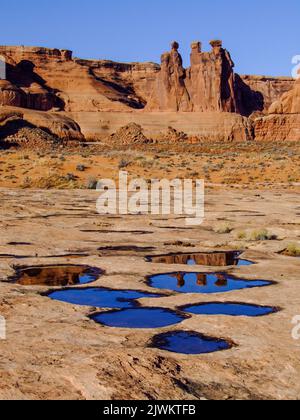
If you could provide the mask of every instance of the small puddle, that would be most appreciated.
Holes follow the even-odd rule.
[[[238,258],[243,253],[239,251],[229,251],[223,252],[208,252],[188,254],[184,253],[164,255],[158,256],[149,256],[145,259],[149,262],[173,265],[171,264],[184,265],[198,265],[219,267],[234,266],[246,266],[254,264],[253,262]]]
[[[9,279],[9,280],[21,285],[29,286],[33,285],[50,286],[52,287],[57,286],[68,286],[86,284],[96,281],[103,273],[103,271],[95,267],[71,265],[58,265],[54,266],[41,266],[16,269],[16,275]]]
[[[161,328],[177,324],[190,317],[171,310],[160,308],[138,308],[136,309],[126,309],[119,311],[113,311],[92,315],[91,318],[96,322],[109,327],[134,329],[150,329]]]
[[[175,353],[190,355],[195,355],[211,353],[230,349],[232,346],[230,343],[224,340],[205,336],[195,332],[175,331],[155,336],[152,341],[150,347],[159,349]]]
[[[100,251],[109,251],[116,252],[120,251],[127,252],[144,252],[154,250],[154,248],[152,247],[143,247],[128,245],[120,245],[118,246],[113,246],[101,247],[97,249]]]
[[[225,273],[195,273],[180,272],[176,273],[161,274],[148,277],[147,280],[148,285],[154,288],[159,289],[175,291],[181,293],[201,293],[205,294],[216,293],[221,293],[250,288],[269,286],[275,283],[271,281],[259,280],[246,280],[237,278]]]
[[[214,315],[235,316],[239,316],[256,317],[268,315],[272,313],[278,312],[278,308],[248,304],[238,303],[227,303],[211,302],[207,303],[195,305],[189,305],[181,307],[180,310],[190,314],[201,315]]]
[[[138,307],[137,299],[148,298],[159,298],[164,295],[153,294],[145,292],[130,290],[115,290],[104,288],[86,288],[84,289],[68,289],[55,291],[46,295],[51,299],[67,303],[83,306],[90,306],[100,308],[123,309]]]

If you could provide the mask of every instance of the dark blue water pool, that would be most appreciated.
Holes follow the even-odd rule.
[[[73,304],[84,306],[91,306],[101,308],[121,309],[137,307],[136,299],[147,298],[160,298],[162,295],[130,290],[114,290],[103,288],[85,288],[83,289],[68,289],[56,291],[49,294],[48,295],[51,299]]]
[[[87,270],[78,275],[78,284],[80,284],[82,285],[91,283],[95,281],[99,278],[99,274],[98,274],[93,270],[87,269]]]
[[[157,348],[171,352],[189,355],[194,355],[210,353],[230,349],[231,345],[227,341],[204,336],[194,332],[176,331],[168,333],[159,335],[155,337],[152,342],[151,347]]]
[[[194,273],[181,272],[177,273],[171,273],[155,275],[148,278],[148,283],[152,288],[170,290],[182,293],[202,293],[206,294],[215,293],[221,293],[249,288],[269,286],[274,283],[270,281],[260,280],[253,280],[253,281],[236,278],[228,274],[224,273],[207,274],[199,273]]]
[[[238,303],[203,303],[205,304],[194,305],[190,305],[179,308],[183,311],[191,314],[202,315],[218,315],[239,316],[256,317],[261,316],[268,315],[277,311],[277,309],[272,307],[260,306],[248,304]]]
[[[134,309],[126,309],[118,311],[112,311],[104,313],[100,313],[92,316],[91,318],[96,322],[106,326],[119,328],[142,329],[150,329],[161,328],[177,324],[178,324],[188,317],[183,314],[177,313],[177,312],[161,308],[138,308]]]

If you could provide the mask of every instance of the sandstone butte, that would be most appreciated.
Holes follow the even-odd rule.
[[[0,117],[1,125],[5,124],[6,119],[21,118],[40,128],[45,128],[61,138],[84,140],[93,140],[106,138],[125,125],[132,123],[140,124],[148,136],[152,137],[171,127],[189,135],[214,141],[275,140],[300,140],[300,82],[288,77],[275,77],[239,75],[234,72],[234,64],[229,52],[222,47],[222,40],[211,41],[211,52],[203,52],[201,42],[194,42],[191,47],[190,68],[184,68],[177,41],[172,43],[171,51],[163,54],[161,58],[161,65],[153,63],[120,63],[104,60],[85,60],[74,58],[71,51],[36,47],[16,47],[0,46],[1,60],[6,62],[6,80],[0,80]]]

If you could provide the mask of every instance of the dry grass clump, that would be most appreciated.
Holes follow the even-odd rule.
[[[67,189],[78,188],[78,186],[76,182],[65,177],[57,175],[49,175],[51,176],[46,176],[38,178],[39,179],[34,180],[29,177],[26,177],[21,185],[21,188],[26,189]]]
[[[287,247],[283,252],[284,255],[294,257],[300,257],[300,246],[294,243],[292,243],[287,246]]]
[[[242,231],[238,232],[236,236],[237,236],[237,239],[242,240],[246,240],[247,238],[247,233],[245,231]]]
[[[228,223],[223,223],[214,228],[214,232],[220,234],[228,234],[232,232],[233,231],[233,227]]]
[[[253,241],[261,241],[276,240],[278,236],[271,233],[266,229],[262,229],[258,230],[254,230],[250,235],[250,240]]]
[[[257,242],[262,241],[276,240],[278,239],[277,235],[274,234],[270,232],[266,229],[261,229],[257,230],[254,230],[250,232],[242,231],[237,232],[236,237],[239,240],[253,241]]]

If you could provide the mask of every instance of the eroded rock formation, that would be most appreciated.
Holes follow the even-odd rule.
[[[207,53],[201,52],[201,42],[192,43],[191,63],[191,67],[186,70],[183,68],[182,59],[178,51],[179,45],[177,42],[173,42],[171,52],[163,54],[161,58],[161,69],[157,76],[150,99],[145,110],[163,111],[204,112],[208,111],[225,112],[236,112],[237,110],[235,98],[234,75],[233,69],[234,65],[231,59],[229,52],[222,48],[222,41],[211,41],[212,51]]]
[[[290,77],[270,77],[262,76],[244,75],[240,76],[236,74],[235,76],[237,108],[242,115],[249,116],[255,112],[267,112],[272,103],[280,99],[282,95],[292,89],[295,81]]]
[[[284,94],[283,95],[280,100],[274,102],[270,107],[268,112],[269,116],[256,119],[254,123],[255,133],[255,139],[260,140],[267,140],[271,141],[275,140],[280,141],[286,140],[291,141],[300,141],[300,78],[294,84],[292,89]]]
[[[204,111],[237,112],[235,97],[234,76],[234,64],[228,51],[222,48],[222,40],[211,41],[212,52],[202,52],[201,43],[197,42],[192,44],[191,62],[191,66],[188,70],[187,84],[192,103],[193,111],[206,112]]]
[[[129,144],[127,145],[138,143],[142,144],[146,144],[151,142],[151,140],[147,138],[144,134],[143,129],[141,126],[135,123],[131,123],[119,129],[113,134],[109,137],[109,142],[113,143],[122,144]]]
[[[72,57],[72,51],[34,47],[0,47],[0,56],[5,59],[7,66],[7,85],[0,86],[0,104],[46,111],[53,109],[69,112],[133,112],[140,109],[154,111],[237,112],[248,117],[252,112],[265,110],[293,86],[293,78],[272,78],[261,76],[239,76],[234,74],[234,64],[228,51],[222,47],[222,41],[211,41],[212,51],[202,52],[201,42],[192,43],[191,64],[187,70],[183,66],[177,42],[173,42],[171,51],[163,54],[161,66],[153,63],[119,63],[103,60],[83,60]]]
[[[192,111],[192,105],[185,81],[186,77],[186,72],[183,66],[182,58],[178,51],[180,45],[176,42],[173,42],[171,52],[164,53],[161,57],[161,69],[157,76],[150,99],[145,110],[166,111],[173,111],[177,112],[180,111],[187,112]]]
[[[31,127],[35,127],[41,129],[62,140],[74,140],[83,141],[84,137],[78,124],[70,118],[60,113],[50,113],[22,108],[10,107],[0,107],[0,125],[3,127],[11,122],[19,121],[23,124],[19,125],[13,124],[12,127],[13,131],[17,131],[18,127],[28,124]]]
[[[114,132],[115,126],[121,127],[132,122],[147,125],[148,136],[152,137],[152,131],[164,130],[170,125],[190,136],[199,136],[203,139],[214,140],[240,140],[253,139],[253,132],[259,140],[266,138],[272,129],[275,137],[298,138],[298,112],[299,84],[291,91],[294,85],[293,78],[274,78],[262,76],[240,76],[234,73],[234,64],[228,51],[222,47],[222,41],[216,40],[211,42],[211,52],[203,52],[201,42],[193,42],[192,47],[190,68],[184,69],[178,43],[174,42],[170,51],[162,55],[161,66],[153,63],[119,63],[101,60],[83,60],[72,57],[72,51],[34,47],[0,47],[0,55],[6,63],[6,80],[0,80],[0,105],[21,108],[24,115],[25,110],[44,111],[39,114],[29,115],[36,123],[46,127],[57,135],[65,137],[74,136],[78,139],[82,137],[77,121],[86,135],[96,139],[104,132],[108,135]],[[191,119],[190,124],[188,116],[197,113],[197,117]],[[264,116],[270,107],[269,117]],[[65,125],[65,117],[71,117]],[[171,114],[175,112],[179,115],[176,118]],[[184,112],[184,120],[179,116]]]

